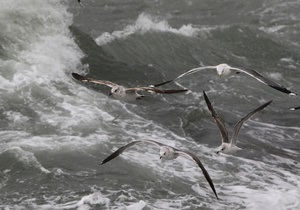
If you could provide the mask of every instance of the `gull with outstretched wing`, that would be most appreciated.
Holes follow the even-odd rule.
[[[170,94],[186,92],[188,90],[186,89],[176,89],[178,90],[170,89],[159,89],[152,87],[139,87],[127,88],[121,85],[108,81],[103,80],[99,80],[80,75],[76,73],[72,73],[72,76],[77,80],[84,82],[92,83],[96,84],[105,85],[111,88],[111,92],[110,95],[112,95],[116,98],[120,100],[127,101],[133,101],[137,99],[141,99],[145,96],[140,94],[139,95],[138,91],[143,91],[153,93],[166,94]]]
[[[197,164],[200,168],[216,197],[218,200],[218,197],[212,181],[207,171],[197,156],[192,153],[187,151],[183,151],[170,146],[168,146],[159,142],[152,140],[137,140],[129,143],[121,147],[106,158],[102,161],[101,165],[104,164],[120,155],[126,150],[138,143],[149,143],[153,145],[158,146],[160,149],[159,156],[160,159],[171,160],[175,159],[180,156],[191,160]]]
[[[216,66],[205,66],[192,69],[182,74],[171,80],[166,81],[158,84],[153,85],[149,85],[149,87],[157,87],[174,81],[179,79],[180,78],[197,72],[202,70],[209,69],[215,69],[220,77],[224,77],[229,76],[235,73],[244,73],[254,78],[260,82],[272,88],[284,93],[291,95],[297,95],[296,93],[292,92],[286,88],[281,85],[262,75],[256,71],[251,69],[243,69],[232,67],[226,64],[220,64]]]
[[[202,91],[208,108],[212,115],[212,116],[220,131],[222,139],[222,143],[217,150],[217,154],[220,152],[228,154],[233,154],[237,152],[237,151],[242,149],[236,146],[237,142],[237,138],[240,130],[244,122],[246,121],[252,116],[259,111],[263,109],[271,103],[273,101],[270,101],[264,104],[253,111],[249,113],[236,123],[234,128],[234,132],[230,140],[229,139],[228,131],[227,130],[223,122],[219,116],[218,116],[210,102],[205,92],[206,91]]]

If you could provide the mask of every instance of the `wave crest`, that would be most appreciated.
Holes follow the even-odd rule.
[[[167,21],[165,20],[159,20],[159,19],[148,14],[143,13],[139,15],[137,19],[133,24],[126,26],[123,30],[119,31],[115,31],[111,33],[106,32],[104,33],[95,40],[97,44],[101,46],[113,41],[113,40],[121,38],[125,38],[131,35],[136,33],[141,34],[143,34],[150,31],[154,31],[167,32],[178,34],[185,36],[193,36],[197,34],[202,30],[198,28],[194,28],[191,24],[185,25],[184,25],[178,29],[171,27]]]

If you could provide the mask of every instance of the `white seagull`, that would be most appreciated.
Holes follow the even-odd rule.
[[[76,73],[72,73],[72,76],[76,79],[83,82],[87,82],[97,84],[105,85],[109,87],[111,87],[111,91],[110,95],[112,95],[116,98],[120,100],[127,101],[133,101],[137,99],[141,99],[145,96],[139,94],[138,91],[144,91],[154,93],[166,94],[170,94],[179,93],[187,91],[187,89],[169,90],[159,89],[151,87],[139,87],[127,88],[125,87],[109,81],[99,80],[93,79],[88,77],[82,76]]]
[[[228,154],[232,154],[236,153],[239,149],[240,151],[242,149],[236,146],[237,142],[237,138],[242,125],[247,120],[253,115],[257,112],[263,109],[271,103],[273,101],[270,101],[264,104],[253,111],[249,113],[235,124],[234,131],[234,132],[229,142],[229,139],[228,132],[224,124],[219,116],[218,116],[210,102],[204,90],[203,93],[207,106],[211,113],[213,118],[219,129],[222,137],[222,143],[218,148],[216,153],[218,154],[220,152]]]
[[[217,199],[219,199],[215,190],[214,185],[208,173],[197,156],[187,151],[178,150],[178,149],[172,147],[153,140],[137,140],[129,143],[124,146],[121,147],[110,155],[105,159],[102,161],[101,165],[115,158],[121,154],[130,147],[138,143],[150,143],[160,147],[160,153],[159,151],[160,159],[171,160],[175,159],[179,156],[181,156],[191,160],[195,162],[201,169],[206,179],[214,193]]]
[[[296,93],[292,92],[281,85],[265,77],[256,71],[254,70],[248,69],[246,70],[232,67],[224,63],[225,64],[220,64],[216,66],[207,66],[195,68],[188,71],[171,80],[159,84],[153,85],[149,85],[149,87],[156,87],[169,83],[178,79],[184,76],[186,76],[197,72],[201,70],[208,69],[216,69],[217,73],[220,77],[224,77],[232,75],[235,73],[244,73],[256,79],[260,82],[273,88],[281,92],[291,95],[297,95]]]

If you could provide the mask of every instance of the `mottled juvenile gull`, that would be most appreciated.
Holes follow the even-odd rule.
[[[105,159],[102,161],[101,165],[115,158],[121,154],[130,147],[138,143],[150,143],[160,147],[160,153],[159,151],[160,159],[171,160],[175,159],[179,156],[181,156],[191,160],[195,162],[201,169],[206,179],[214,193],[217,199],[218,199],[218,197],[212,181],[208,173],[197,156],[187,151],[183,151],[170,146],[168,146],[159,142],[152,140],[137,140],[129,143],[124,146],[121,147],[110,155]]]
[[[110,95],[112,95],[116,98],[120,100],[127,101],[133,101],[137,99],[140,99],[145,96],[138,93],[138,91],[144,91],[154,93],[166,94],[170,94],[179,93],[187,91],[187,89],[179,89],[175,90],[163,89],[159,89],[152,87],[139,87],[127,88],[125,87],[109,81],[99,80],[83,76],[80,75],[76,73],[72,73],[72,76],[76,79],[83,82],[87,82],[96,84],[107,85],[105,86],[111,87],[111,91]]]
[[[256,71],[255,70],[247,69],[243,69],[232,67],[226,64],[220,64],[216,66],[206,66],[192,69],[182,74],[171,80],[158,84],[153,85],[149,85],[149,87],[156,87],[169,83],[178,79],[184,76],[186,76],[197,72],[201,70],[208,69],[216,69],[218,75],[221,77],[229,76],[235,73],[244,73],[254,78],[260,82],[273,88],[281,92],[291,95],[296,95],[296,93],[292,92],[281,85],[267,78]]]
[[[217,154],[220,152],[228,154],[233,154],[237,152],[237,151],[242,149],[236,146],[237,142],[237,138],[242,125],[247,120],[253,115],[257,112],[263,109],[271,103],[273,101],[270,101],[264,104],[253,111],[249,113],[239,121],[236,124],[234,128],[234,132],[229,142],[228,132],[223,122],[219,116],[218,116],[210,102],[204,90],[203,93],[207,106],[211,113],[213,118],[219,129],[222,137],[222,143],[217,150]]]

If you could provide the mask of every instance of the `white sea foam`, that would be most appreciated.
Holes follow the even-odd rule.
[[[25,106],[27,109],[11,110],[5,110],[4,115],[10,124],[11,128],[26,129],[29,137],[17,140],[14,136],[14,145],[9,146],[16,146],[22,142],[37,148],[44,148],[48,144],[53,146],[51,139],[61,139],[63,143],[69,142],[68,137],[63,140],[63,138],[52,136],[42,136],[30,137],[30,132],[40,126],[39,132],[49,132],[48,127],[57,129],[57,135],[70,135],[83,132],[87,128],[90,132],[98,130],[104,135],[99,122],[106,122],[114,119],[111,115],[103,110],[98,105],[104,104],[105,98],[95,99],[100,93],[90,91],[86,88],[80,86],[72,80],[69,73],[81,67],[80,59],[84,56],[75,42],[69,31],[69,27],[72,23],[72,16],[67,10],[67,6],[62,4],[60,0],[45,1],[27,0],[21,1],[13,0],[9,2],[2,2],[0,10],[1,19],[0,21],[1,29],[0,34],[8,40],[2,43],[9,59],[4,60],[0,60],[0,99],[1,103],[5,104],[11,101],[17,101],[19,107]],[[12,141],[4,137],[3,142]],[[29,122],[33,123],[31,128]]]
[[[221,200],[214,202],[209,201],[210,205],[203,208],[216,208],[233,209],[239,206],[249,209],[257,209],[269,206],[273,209],[299,209],[299,175],[284,172],[284,168],[277,167],[276,163],[293,164],[289,159],[276,157],[271,161],[254,161],[239,157],[223,156],[218,156],[213,153],[213,148],[201,145],[191,139],[186,139],[173,133],[169,129],[143,118],[126,108],[124,104],[118,101],[110,100],[104,95],[80,86],[69,77],[68,73],[81,67],[80,59],[84,56],[70,35],[68,28],[72,21],[71,15],[67,12],[66,7],[60,4],[58,0],[45,1],[13,0],[4,2],[0,10],[0,15],[2,19],[9,15],[13,17],[9,23],[1,24],[1,34],[6,33],[7,42],[3,46],[9,55],[7,60],[0,60],[0,95],[21,103],[19,110],[5,110],[4,115],[12,126],[16,126],[29,123],[34,121],[33,127],[41,133],[35,134],[30,127],[24,127],[24,130],[0,131],[1,143],[1,153],[8,150],[25,166],[34,168],[44,173],[52,173],[56,176],[70,175],[65,168],[45,169],[32,152],[38,150],[56,150],[65,149],[77,151],[99,145],[111,151],[134,139],[149,139],[159,140],[166,144],[183,149],[191,149],[201,160],[209,172]],[[213,196],[199,168],[192,161],[181,158],[161,163],[158,157],[158,148],[152,147],[145,152],[145,147],[141,145],[125,152],[119,157],[143,167],[152,172],[158,180],[183,179],[188,180],[181,185],[188,185],[195,194],[189,193],[185,196],[175,193],[171,187],[164,198],[150,197],[149,194],[156,193],[161,190],[154,186],[146,198],[139,202],[140,198],[132,198],[137,194],[142,197],[144,192],[135,192],[129,196],[117,196],[117,206],[115,202],[115,195],[95,191],[82,194],[70,202],[63,204],[57,204],[60,198],[54,199],[44,205],[32,204],[33,209],[92,209],[100,206],[107,209],[112,208],[143,209],[146,204],[154,209],[182,209],[190,207],[200,208],[204,205],[199,201],[204,197],[209,199]],[[178,29],[172,28],[168,23],[143,14],[137,20],[134,24],[130,25],[122,31],[109,34],[109,40],[126,37],[134,33],[144,33],[152,30],[175,33],[186,36],[193,36],[200,31],[189,24]],[[258,134],[252,133],[255,137],[271,133],[282,141],[286,137],[292,140],[293,136],[286,136],[281,130],[293,131],[295,139],[300,130],[299,126],[288,127],[256,122],[255,126],[265,129]],[[30,203],[34,203],[34,197],[23,202],[19,208],[22,209]],[[104,37],[98,37],[98,44],[107,43]],[[8,12],[12,4],[16,9]],[[9,173],[10,168],[4,171]],[[25,14],[26,18],[20,20]]]
[[[60,204],[56,204],[57,200],[62,198],[54,196],[47,197],[47,204],[37,204],[35,199],[29,199],[22,201],[25,203],[32,209],[42,209],[46,210],[51,209],[55,209],[59,210],[68,209],[86,210],[95,209],[104,209],[127,210],[139,210],[148,209],[145,201],[141,200],[137,202],[135,201],[130,201],[130,198],[123,194],[119,195],[117,200],[124,200],[122,201],[130,204],[125,204],[117,202],[112,202],[108,197],[108,195],[104,195],[101,191],[95,189],[92,193],[85,195],[81,197],[77,197],[72,201]],[[10,208],[7,206],[8,210]],[[22,206],[19,207],[22,209]],[[113,192],[116,193],[118,192]]]
[[[101,192],[94,192],[92,193],[84,196],[79,200],[71,201],[66,203],[60,204],[46,204],[40,205],[36,204],[32,201],[30,205],[32,209],[69,209],[86,210],[90,210],[93,206],[97,206],[102,208],[105,209],[109,209],[110,205],[110,199],[106,198]],[[48,202],[52,202],[54,201],[50,201]]]
[[[276,25],[278,26],[266,27],[260,27],[260,31],[261,30],[267,33],[277,33],[285,29],[286,26],[284,25]]]
[[[14,127],[15,125],[19,125],[27,122],[30,119],[26,116],[25,116],[19,112],[10,111],[6,111],[5,113],[4,111],[4,115],[6,115],[8,120],[11,122],[11,126]]]
[[[19,147],[10,147],[6,152],[11,154],[14,155],[17,160],[24,164],[25,167],[29,167],[32,168],[37,169],[42,172],[45,173],[50,173],[50,171],[42,166],[36,158],[32,152],[26,151]]]
[[[225,187],[231,190],[229,191],[235,192],[235,196],[244,202],[240,204],[245,207],[244,208],[253,210],[260,209],[272,210],[293,209],[297,209],[299,206],[299,196],[297,190],[287,190],[278,189],[273,186],[264,186],[264,190],[260,189],[252,189],[245,186],[234,186],[230,187]]]
[[[125,38],[131,35],[136,33],[141,34],[151,31],[169,32],[172,33],[179,34],[185,36],[193,36],[201,31],[199,28],[196,28],[191,25],[192,24],[184,25],[178,29],[171,27],[166,20],[160,20],[148,14],[142,13],[142,14],[138,16],[137,20],[131,25],[126,26],[123,30],[119,31],[115,31],[112,33],[104,33],[95,40],[98,45],[104,45],[116,39]]]
[[[141,210],[143,209],[148,205],[143,201],[142,200],[137,203],[131,204],[131,205],[119,208],[118,210]]]

